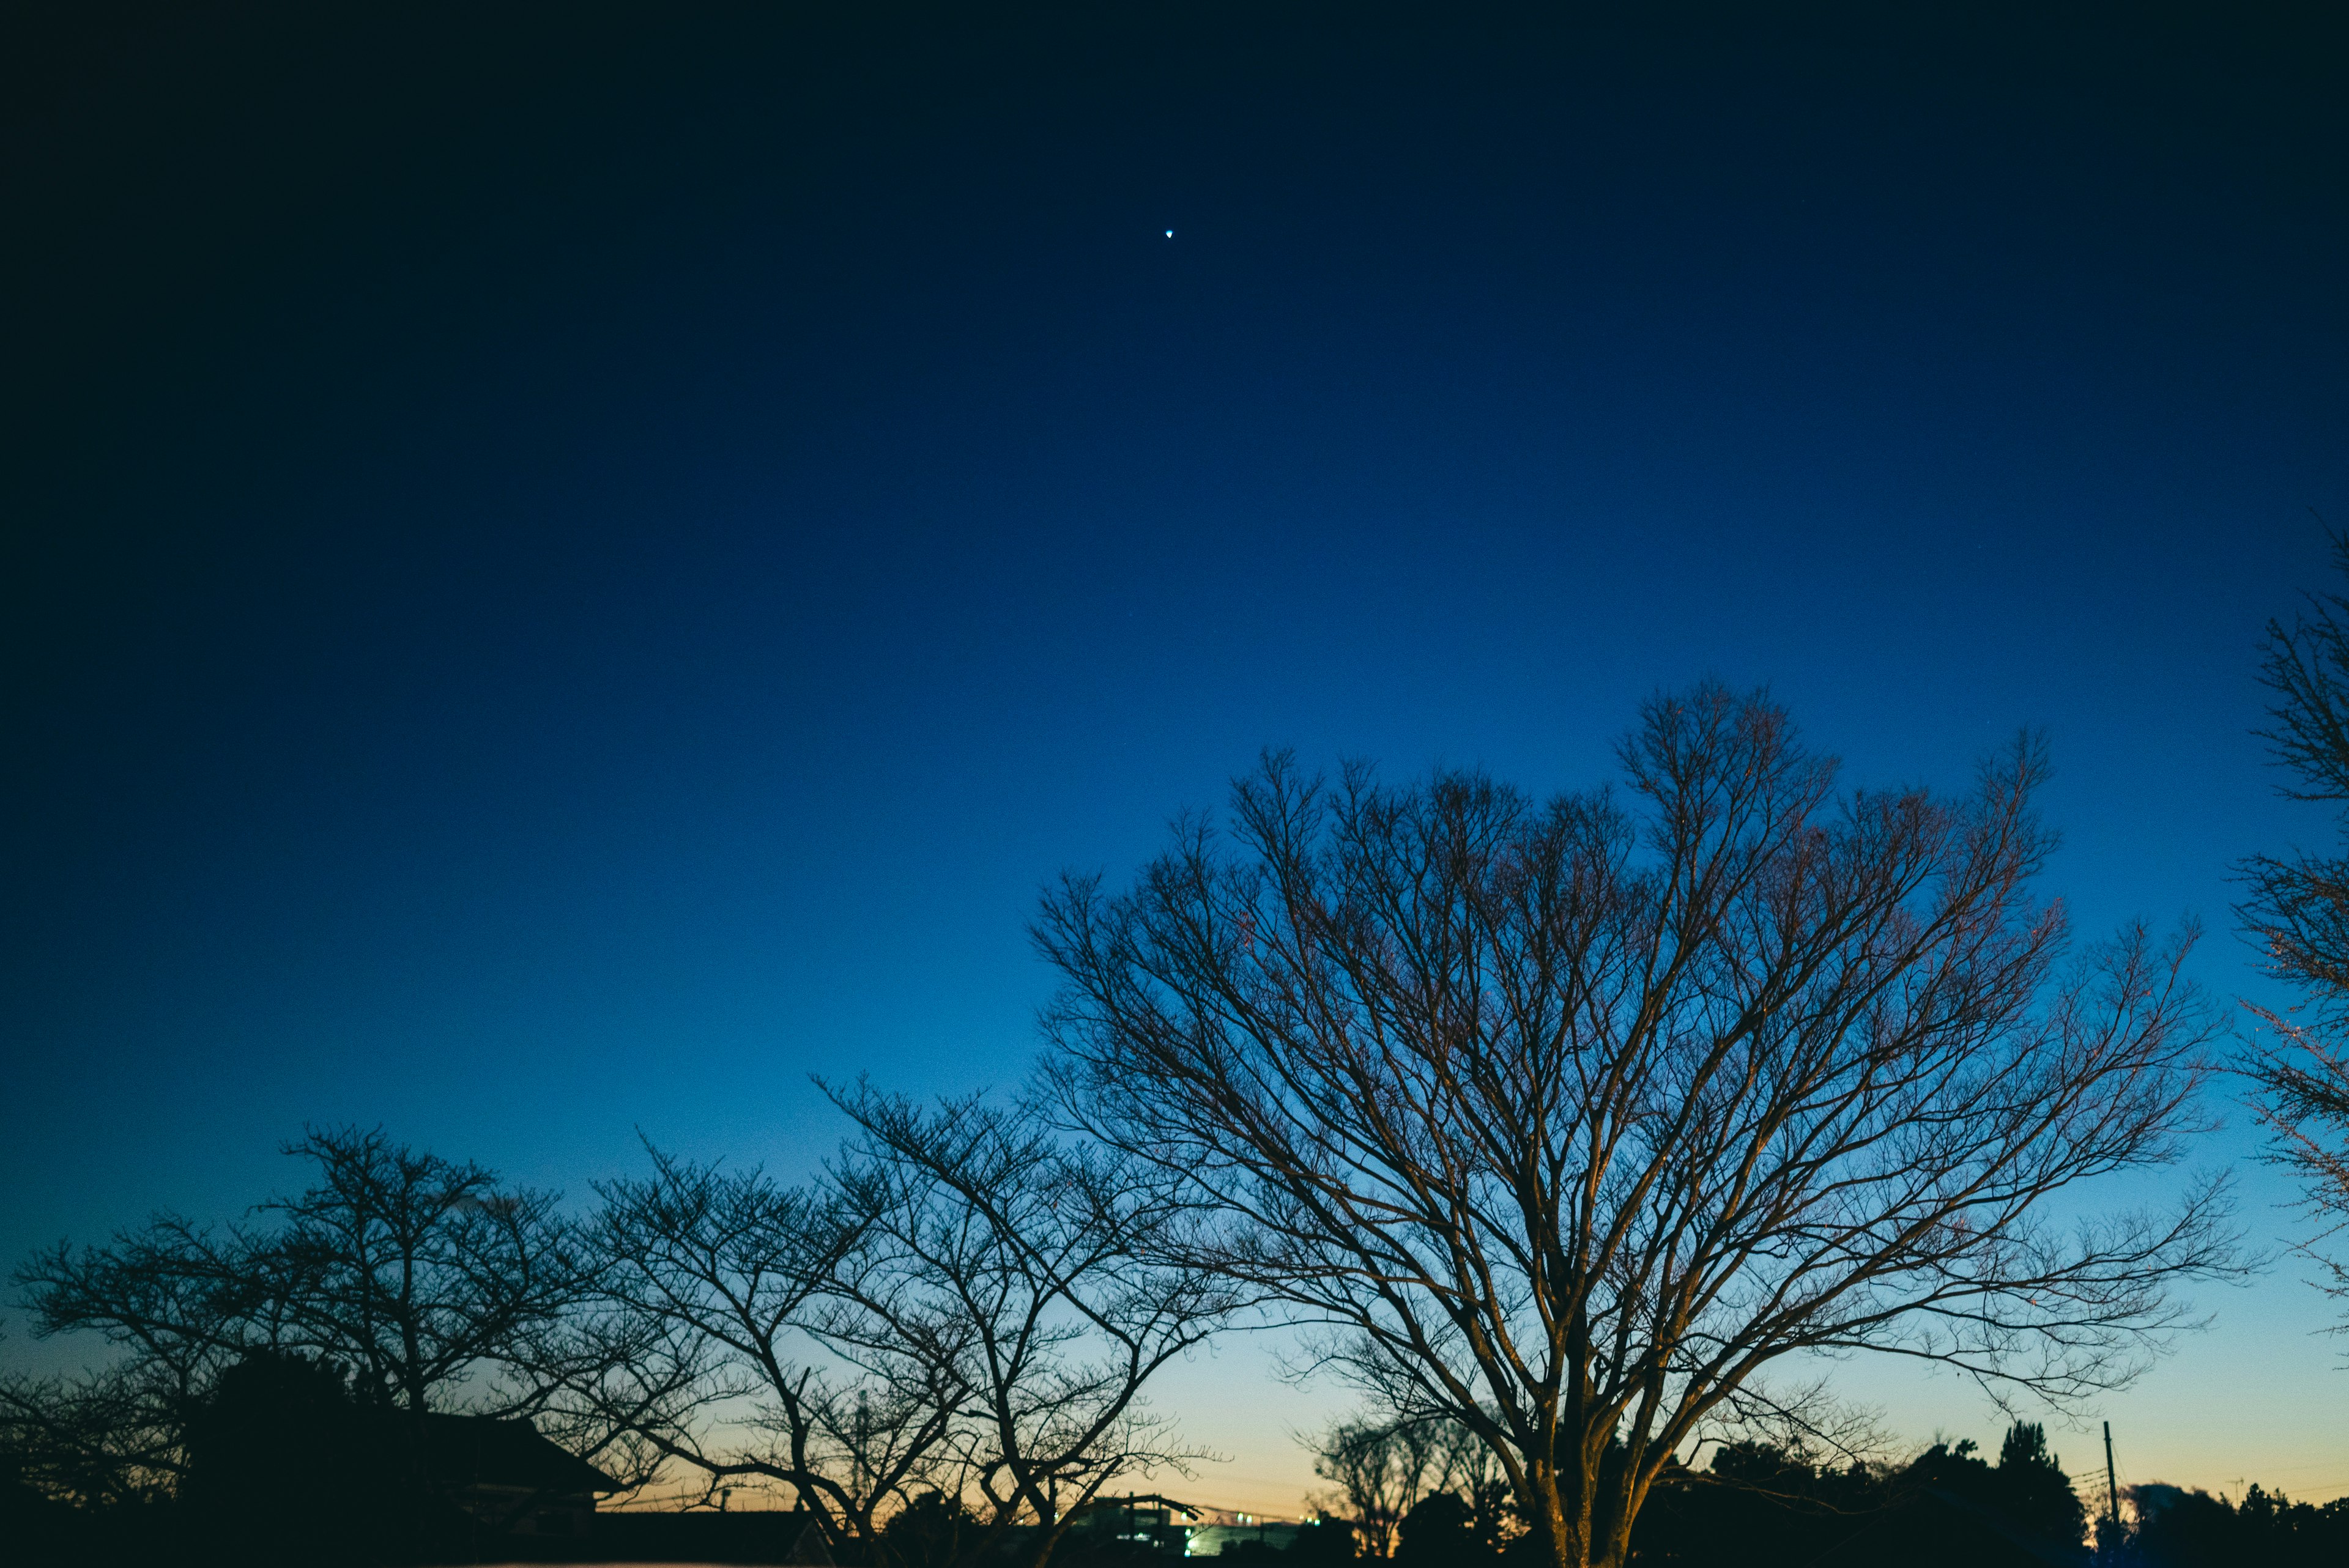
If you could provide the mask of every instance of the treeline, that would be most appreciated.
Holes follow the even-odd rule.
[[[2319,1506],[2298,1502],[2253,1483],[2238,1503],[2200,1491],[2156,1485],[2133,1488],[2132,1516],[2118,1532],[2119,1560],[2175,1568],[2224,1568],[2232,1564],[2271,1565],[2274,1568],[2318,1568],[2349,1563],[2349,1496]]]
[[[1970,1441],[1937,1442],[1906,1461],[1849,1458],[1826,1463],[1808,1443],[1751,1438],[1715,1444],[1700,1468],[1674,1467],[1641,1511],[1632,1536],[1634,1563],[1800,1568],[1837,1563],[1969,1564],[2075,1560],[2104,1568],[2228,1568],[2250,1563],[2279,1568],[2333,1568],[2349,1560],[2349,1497],[2314,1507],[2252,1485],[2239,1504],[2200,1491],[2155,1484],[2125,1491],[2119,1520],[2095,1519],[2049,1449],[2043,1424],[2014,1422],[1991,1461]],[[1264,1568],[1304,1568],[1358,1556],[1392,1558],[1397,1568],[1471,1568],[1544,1560],[1504,1484],[1485,1470],[1476,1448],[1440,1424],[1389,1424],[1355,1420],[1337,1424],[1319,1439],[1316,1470],[1337,1484],[1324,1501],[1327,1523],[1278,1553],[1244,1542],[1233,1555]]]
[[[2322,1507],[2292,1504],[2254,1487],[2240,1510],[2201,1492],[2158,1486],[2125,1491],[2120,1521],[2089,1520],[2076,1490],[2049,1453],[2042,1426],[2018,1422],[2008,1429],[1995,1462],[1986,1462],[1969,1442],[1934,1445],[1907,1463],[1816,1464],[1800,1454],[1768,1446],[1728,1445],[1714,1454],[1704,1476],[1689,1475],[1659,1495],[1640,1521],[1640,1562],[1693,1564],[1736,1561],[1757,1568],[1850,1563],[2022,1562],[2027,1541],[2076,1547],[2086,1535],[2098,1568],[2223,1568],[2253,1563],[2278,1568],[2313,1568],[2349,1561],[2349,1498]]]

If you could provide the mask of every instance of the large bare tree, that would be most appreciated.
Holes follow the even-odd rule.
[[[2063,909],[2031,894],[2051,840],[2031,807],[2045,769],[2038,746],[2020,742],[1954,799],[1917,789],[1838,792],[1834,761],[1804,750],[1785,714],[1764,698],[1709,686],[1651,701],[1619,751],[1627,788],[1538,802],[1473,772],[1390,789],[1360,766],[1329,787],[1278,755],[1234,789],[1229,835],[1195,816],[1128,892],[1072,877],[1045,900],[1035,938],[1066,982],[1047,1019],[1069,1114],[1102,1139],[1178,1174],[1226,1221],[1195,1256],[1328,1330],[1330,1353],[1394,1404],[1458,1419],[1495,1450],[1537,1539],[1559,1568],[1623,1563],[1634,1518],[1661,1471],[1784,1358],[1868,1351],[1922,1358],[2058,1400],[2113,1386],[2176,1314],[2168,1285],[2231,1264],[2222,1191],[2191,1182],[2175,1211],[2055,1224],[2047,1201],[2178,1156],[2213,1021],[2179,969],[2188,947],[2130,929],[2068,961]]]
[[[2267,1046],[2250,1063],[2261,1093],[2260,1112],[2274,1136],[2276,1154],[2300,1175],[2315,1231],[2301,1243],[2302,1250],[2323,1270],[2329,1294],[2349,1298],[2349,1265],[2324,1246],[2349,1226],[2349,858],[2336,852],[2254,857],[2242,869],[2251,894],[2240,912],[2250,934],[2261,945],[2272,974],[2299,990],[2303,1006],[2288,1013],[2254,1006],[2252,1009],[2272,1030]],[[2349,811],[2349,597],[2314,594],[2293,624],[2269,623],[2261,677],[2274,698],[2267,738],[2275,760],[2292,779],[2282,790],[2289,798]],[[2335,566],[2349,574],[2349,533],[2334,538]]]

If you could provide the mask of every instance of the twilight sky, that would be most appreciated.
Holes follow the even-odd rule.
[[[1480,764],[1537,792],[1594,785],[1642,696],[1708,675],[1772,687],[1857,781],[1963,783],[1980,753],[2028,725],[2053,739],[2058,890],[2089,935],[2133,915],[2207,922],[2199,974],[2222,996],[2263,994],[2230,925],[2231,861],[2332,832],[2324,814],[2277,802],[2255,738],[2260,628],[2326,577],[2322,514],[2349,523],[2349,56],[2317,11],[2101,29],[1972,5],[1768,24],[1637,8],[1647,23],[1365,25],[1361,13],[1139,5],[931,15],[861,7],[855,26],[745,15],[617,22],[564,8],[163,15],[77,7],[70,29],[12,20],[0,42],[0,1254],[103,1233],[162,1204],[225,1218],[290,1176],[273,1147],[307,1120],[357,1120],[573,1194],[638,1161],[635,1140],[802,1171],[839,1135],[812,1069],[927,1091],[1020,1079],[1050,982],[1023,936],[1038,886],[1066,866],[1128,872],[1268,744],[1322,761]],[[2322,1302],[2292,1264],[2209,1300],[2215,1325],[2109,1407],[2127,1479],[2349,1492],[2349,1382]],[[1343,1395],[1279,1387],[1242,1344],[1171,1382],[1159,1402],[1235,1458],[1188,1488],[1206,1501],[1287,1512],[1310,1477],[1287,1434]],[[1905,1434],[1994,1437],[2001,1420],[1971,1388],[1855,1366],[1848,1380]],[[2245,1222],[2266,1244],[2292,1232],[2275,1175],[2246,1169]],[[2257,1143],[2225,1101],[2202,1162],[2241,1161]],[[2082,1474],[2095,1439],[2058,1428],[2054,1447]]]

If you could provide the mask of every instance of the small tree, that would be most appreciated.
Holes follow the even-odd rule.
[[[756,1169],[737,1173],[689,1163],[652,1150],[652,1175],[603,1183],[595,1242],[607,1303],[604,1334],[620,1349],[579,1393],[716,1490],[745,1479],[782,1482],[819,1517],[834,1543],[854,1542],[885,1563],[880,1536],[889,1511],[927,1480],[964,1391],[957,1382],[929,1383],[911,1358],[886,1359],[871,1377],[833,1354],[818,1331],[839,1271],[864,1240],[863,1226],[831,1192],[781,1184]],[[740,1420],[703,1420],[705,1413],[731,1405]]]
[[[1181,1471],[1204,1452],[1180,1444],[1142,1398],[1160,1370],[1217,1331],[1240,1302],[1227,1281],[1178,1260],[1191,1215],[1152,1163],[1058,1138],[1031,1110],[996,1108],[977,1096],[926,1107],[860,1085],[833,1096],[860,1128],[835,1175],[868,1240],[843,1277],[826,1337],[852,1359],[935,1351],[947,1359],[928,1376],[968,1390],[952,1438],[960,1473],[950,1491],[967,1497],[986,1528],[972,1551],[984,1554],[1022,1522],[1037,1530],[1028,1561],[1042,1568],[1082,1510],[1116,1480],[1150,1469]]]
[[[1461,1568],[1495,1555],[1493,1545],[1480,1532],[1476,1509],[1455,1491],[1439,1490],[1422,1498],[1398,1522],[1396,1558],[1402,1568]]]
[[[2349,1017],[2349,857],[2303,852],[2287,857],[2256,856],[2240,868],[2251,895],[2239,911],[2247,932],[2262,948],[2271,974],[2300,990],[2306,1010],[2287,1014],[2247,1004],[2270,1027],[2271,1044],[2251,1059],[2261,1119],[2273,1135],[2275,1156],[2300,1174],[2315,1232],[2301,1243],[2302,1251],[2324,1272],[2329,1294],[2349,1298],[2349,1265],[2325,1251],[2325,1243],[2349,1226],[2349,1052],[2342,1045]],[[2349,812],[2349,597],[2315,594],[2291,625],[2270,621],[2261,678],[2275,698],[2266,738],[2275,760],[2293,779],[2281,790],[2289,799],[2330,804]],[[2334,536],[2335,564],[2349,573],[2349,533]]]
[[[2044,1424],[2017,1422],[2011,1425],[2002,1441],[1996,1467],[1992,1501],[2018,1522],[2059,1544],[2076,1547],[2086,1535],[2086,1514],[2073,1484],[2047,1444]]]
[[[62,1243],[18,1270],[39,1336],[86,1328],[102,1335],[116,1352],[107,1362],[74,1376],[0,1379],[0,1422],[43,1491],[87,1509],[167,1499],[184,1468],[186,1424],[218,1377],[250,1342],[245,1304],[251,1293],[234,1287],[223,1251],[210,1235],[179,1217],[162,1214],[140,1232],[118,1234],[112,1246],[73,1253]]]
[[[1336,1421],[1313,1443],[1315,1474],[1335,1484],[1324,1510],[1347,1520],[1364,1555],[1395,1556],[1405,1538],[1405,1522],[1425,1504],[1446,1498],[1458,1504],[1457,1517],[1440,1501],[1423,1522],[1423,1545],[1440,1538],[1455,1522],[1463,1534],[1496,1552],[1507,1538],[1510,1521],[1506,1484],[1489,1449],[1473,1431],[1449,1418],[1392,1415],[1383,1419],[1363,1417]]]
[[[43,1499],[85,1511],[116,1510],[169,1499],[184,1465],[184,1426],[196,1400],[179,1398],[171,1383],[136,1362],[92,1370],[76,1377],[0,1377],[0,1447],[17,1482]]]
[[[1399,1407],[1463,1422],[1496,1455],[1544,1557],[1562,1568],[1623,1563],[1639,1507],[1676,1454],[1787,1357],[1871,1350],[1929,1360],[2061,1401],[2126,1380],[2151,1335],[2172,1320],[2168,1284],[2232,1265],[2218,1186],[2192,1185],[2177,1212],[2053,1228],[2044,1201],[2100,1177],[2174,1159],[2213,1024],[2181,969],[2188,947],[2130,929],[2066,965],[2064,913],[2030,893],[2052,840],[2031,807],[2046,766],[2037,745],[2018,744],[1956,800],[1915,789],[1837,794],[1834,762],[1804,750],[1784,712],[1764,699],[1707,687],[1651,703],[1619,753],[1629,789],[1537,802],[1473,772],[1393,790],[1354,766],[1331,789],[1277,756],[1233,791],[1232,848],[1199,817],[1123,895],[1074,877],[1046,899],[1035,939],[1066,981],[1048,1019],[1069,1116],[1103,1139],[1171,1171],[1225,1219],[1191,1256],[1335,1329],[1330,1356]]]
[[[1357,1419],[1338,1421],[1319,1440],[1313,1460],[1315,1474],[1334,1484],[1329,1508],[1351,1522],[1364,1554],[1381,1559],[1395,1555],[1402,1522],[1442,1482],[1437,1425],[1429,1421],[1384,1423]]]

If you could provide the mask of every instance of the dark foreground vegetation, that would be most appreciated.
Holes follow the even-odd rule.
[[[1965,1444],[1934,1446],[1906,1465],[1817,1468],[1768,1450],[1728,1449],[1716,1457],[1707,1476],[1665,1492],[1642,1518],[1634,1561],[1645,1563],[1736,1563],[1759,1568],[1879,1564],[1990,1564],[2072,1562],[2108,1568],[2222,1568],[2229,1564],[2306,1568],[2349,1560],[2349,1499],[2314,1509],[2254,1489],[2240,1508],[2199,1491],[2148,1487],[2123,1500],[2120,1523],[2098,1521],[2088,1533],[2094,1550],[2080,1550],[2083,1507],[2067,1478],[2047,1458],[2036,1427],[2013,1428],[1997,1462],[1986,1463]]]
[[[999,1532],[956,1500],[925,1491],[887,1519],[876,1552],[833,1551],[806,1511],[602,1514],[559,1536],[503,1533],[402,1459],[398,1422],[376,1419],[316,1363],[262,1356],[242,1362],[204,1404],[178,1489],[148,1498],[69,1503],[37,1484],[16,1452],[0,1473],[0,1534],[13,1563],[50,1564],[370,1568],[452,1563],[687,1561],[931,1568],[1010,1568],[1034,1560],[1034,1529]],[[1641,1513],[1630,1560],[1638,1564],[1802,1568],[1871,1563],[1978,1568],[2064,1563],[2105,1568],[2333,1568],[2349,1558],[2349,1498],[2314,1508],[2253,1486],[2240,1502],[2160,1485],[2134,1489],[2121,1522],[2090,1521],[2072,1481],[2054,1463],[2039,1426],[2015,1424],[1993,1463],[1967,1443],[1936,1444],[1908,1462],[1821,1465],[1783,1447],[1750,1441],[1720,1446],[1702,1470],[1676,1470]],[[1354,1469],[1329,1512],[1271,1544],[1249,1540],[1223,1547],[1227,1568],[1319,1568],[1384,1560],[1397,1568],[1535,1568],[1544,1557],[1504,1489],[1422,1470],[1436,1483],[1411,1493],[1412,1443],[1358,1423],[1334,1432],[1323,1458],[1350,1445]],[[1060,1543],[1059,1559],[1081,1568],[1169,1568],[1184,1555],[1184,1530],[1113,1498],[1083,1513]]]
[[[2240,1506],[2201,1492],[2158,1485],[2124,1491],[2116,1520],[2098,1516],[2108,1507],[2101,1483],[2090,1489],[2093,1508],[2052,1457],[2042,1425],[2015,1422],[1991,1460],[1970,1441],[1938,1442],[1907,1460],[1847,1459],[1820,1463],[1814,1445],[1748,1439],[1717,1445],[1697,1469],[1674,1466],[1640,1515],[1630,1560],[1640,1564],[1739,1564],[1743,1568],[1814,1568],[1864,1563],[1999,1565],[2066,1563],[2112,1568],[2213,1568],[2230,1563],[2307,1565],[2349,1562],[2349,1498],[2314,1508],[2253,1487]],[[1299,1541],[1297,1555],[1387,1555],[1402,1568],[1475,1568],[1475,1564],[1538,1563],[1539,1552],[1500,1486],[1464,1471],[1444,1435],[1345,1422],[1322,1439],[1319,1470],[1339,1485],[1330,1500],[1335,1523],[1350,1533],[1345,1549]]]

